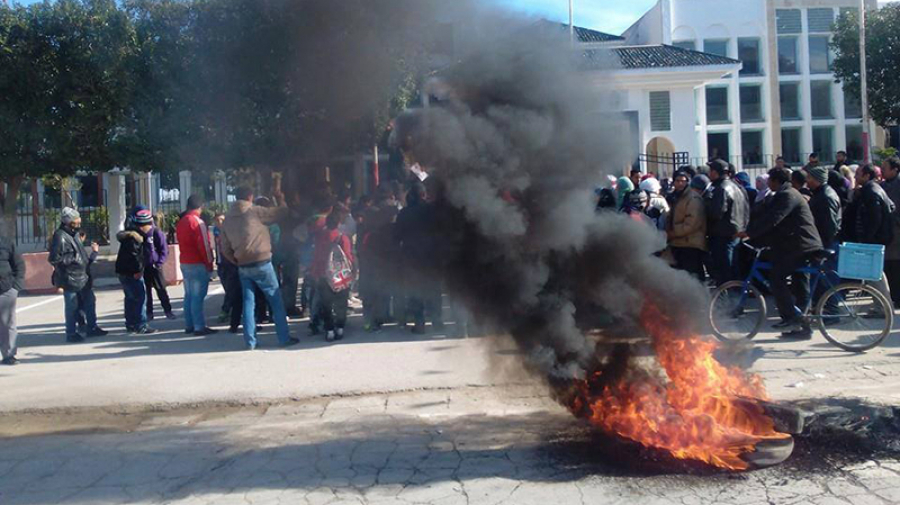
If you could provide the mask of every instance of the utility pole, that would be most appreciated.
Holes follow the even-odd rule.
[[[575,43],[574,30],[574,0],[569,0],[568,4],[569,10],[569,31],[570,43],[574,48]]]
[[[863,124],[863,163],[870,163],[871,159],[871,134],[867,87],[867,68],[866,45],[866,0],[860,0],[860,13],[859,17],[860,27],[860,73],[861,101]]]

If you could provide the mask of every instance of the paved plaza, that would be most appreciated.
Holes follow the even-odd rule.
[[[523,372],[515,348],[501,337],[458,338],[451,324],[446,334],[415,336],[392,328],[378,334],[363,334],[359,317],[352,318],[347,340],[332,345],[307,337],[302,321],[291,325],[303,344],[290,349],[278,349],[270,327],[263,335],[263,350],[245,353],[240,336],[225,332],[202,338],[182,334],[180,321],[160,321],[161,334],[129,337],[121,333],[121,294],[113,289],[97,293],[101,322],[112,334],[77,346],[62,343],[62,302],[55,296],[20,299],[21,366],[0,369],[0,504],[106,503],[261,504],[476,504],[581,503],[866,505],[900,503],[900,464],[890,443],[861,444],[836,434],[820,433],[798,438],[793,457],[784,466],[738,474],[716,472],[647,455],[629,446],[611,446],[549,399],[547,389]],[[764,377],[774,400],[789,400],[860,397],[870,404],[898,405],[900,335],[892,336],[885,346],[864,355],[850,355],[830,347],[820,335],[806,343],[781,343],[769,332],[756,338],[755,345],[729,354]],[[208,300],[208,314],[216,315],[221,293]],[[182,292],[172,289],[177,308]]]

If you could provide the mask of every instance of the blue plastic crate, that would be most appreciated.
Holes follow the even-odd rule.
[[[838,275],[842,278],[860,280],[877,281],[882,278],[884,267],[885,246],[881,245],[850,243],[845,243],[840,246],[838,261]]]

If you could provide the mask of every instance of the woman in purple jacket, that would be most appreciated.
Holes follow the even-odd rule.
[[[168,246],[165,234],[155,223],[152,229],[148,234],[144,242],[144,252],[145,264],[144,277],[147,295],[146,299],[148,320],[153,320],[153,290],[155,289],[161,305],[167,319],[177,319],[173,313],[171,303],[167,291],[167,283],[164,275],[163,268],[168,256]],[[139,206],[134,210],[146,210],[146,208]]]

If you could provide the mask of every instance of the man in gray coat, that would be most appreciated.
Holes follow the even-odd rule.
[[[0,353],[3,365],[15,365],[19,362],[16,357],[17,345],[16,303],[18,293],[23,290],[25,274],[25,262],[17,250],[14,240],[8,237],[0,236]]]

